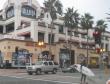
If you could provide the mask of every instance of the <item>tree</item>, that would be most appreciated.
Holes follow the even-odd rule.
[[[47,13],[48,12],[50,15],[52,20],[51,23],[51,28],[50,37],[49,46],[50,44],[49,49],[50,55],[51,57],[51,52],[52,38],[53,34],[54,20],[58,19],[57,18],[57,14],[63,15],[62,14],[63,10],[62,12],[62,7],[63,7],[60,1],[58,0],[48,0],[44,2],[44,5]]]
[[[79,13],[76,12],[78,11],[73,9],[75,8],[68,8],[66,11],[64,18],[64,24],[66,28],[67,26],[67,31],[70,31],[70,35],[69,33],[70,37],[70,43],[68,41],[68,44],[70,44],[69,48],[69,54],[71,58],[71,41],[73,30],[78,28],[79,18]]]
[[[101,19],[101,20],[99,20],[96,22],[96,29],[100,33],[100,45],[99,46],[100,46],[100,49],[102,49],[101,53],[100,54],[102,54],[103,57],[100,58],[100,61],[101,63],[100,64],[104,63],[102,61],[106,61],[106,64],[108,64],[108,62],[107,61],[108,59],[103,60],[103,58],[104,56],[103,56],[103,52],[105,52],[103,51],[102,41],[101,41],[102,39],[101,39],[101,36],[103,38],[104,32],[106,31],[107,25],[104,20]],[[101,65],[100,66],[101,66]]]
[[[104,20],[98,20],[96,23],[96,28],[98,28],[98,29],[101,33],[105,32],[105,31],[107,27],[107,25]]]
[[[88,64],[88,41],[89,39],[88,34],[88,30],[93,27],[93,15],[92,17],[89,13],[85,13],[84,16],[81,17],[81,23],[80,24],[82,28],[87,30],[87,66]]]

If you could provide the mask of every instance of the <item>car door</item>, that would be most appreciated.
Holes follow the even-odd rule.
[[[48,71],[48,62],[44,62],[43,65],[43,67],[44,71]]]
[[[51,61],[47,62],[49,63],[49,71],[52,71],[53,69],[53,62]]]

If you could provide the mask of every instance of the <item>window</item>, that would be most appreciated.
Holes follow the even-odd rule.
[[[104,43],[101,43],[101,48],[104,48]]]
[[[108,51],[108,46],[110,45],[106,44],[105,45],[105,50]]]
[[[63,30],[63,25],[59,25],[59,33],[64,33]]]
[[[12,5],[6,12],[6,18],[10,18],[14,16],[14,7]]]
[[[48,43],[51,43],[49,42],[54,43],[54,34],[51,35],[50,33],[48,36]]]
[[[29,6],[25,5],[23,7],[22,5],[21,15],[27,17],[32,18],[36,18],[36,10],[33,8]]]
[[[49,65],[53,65],[53,63],[51,62],[49,62]]]
[[[47,13],[47,17],[48,19],[48,15]]]
[[[14,23],[13,23],[6,25],[6,33],[9,33],[14,31]]]
[[[108,40],[108,37],[106,35],[105,40],[109,41]]]
[[[75,37],[79,37],[79,33],[78,32],[74,32],[74,35]]]
[[[1,14],[0,16],[0,20],[4,19],[3,18]]]
[[[54,62],[54,65],[58,65],[58,63],[56,62]]]
[[[44,33],[38,32],[38,41],[43,41],[44,43]]]
[[[71,36],[72,34],[72,33],[69,29],[68,31],[68,35]]]
[[[86,48],[87,46],[84,44],[82,44],[82,48]]]
[[[10,49],[10,46],[8,46],[8,49]]]
[[[49,64],[47,62],[43,62],[45,63],[43,64],[47,66]]]
[[[82,38],[86,38],[86,35],[85,34],[81,34],[81,35]]]
[[[4,26],[0,25],[0,34],[3,34],[3,27]]]

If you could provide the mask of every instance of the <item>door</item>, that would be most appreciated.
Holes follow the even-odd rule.
[[[43,69],[44,71],[48,71],[49,70],[48,63],[49,62],[44,62],[43,65]]]

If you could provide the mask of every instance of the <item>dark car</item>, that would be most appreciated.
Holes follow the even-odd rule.
[[[77,71],[74,66],[75,65],[72,65],[66,68],[62,68],[62,72],[67,73],[73,73],[77,72]]]

